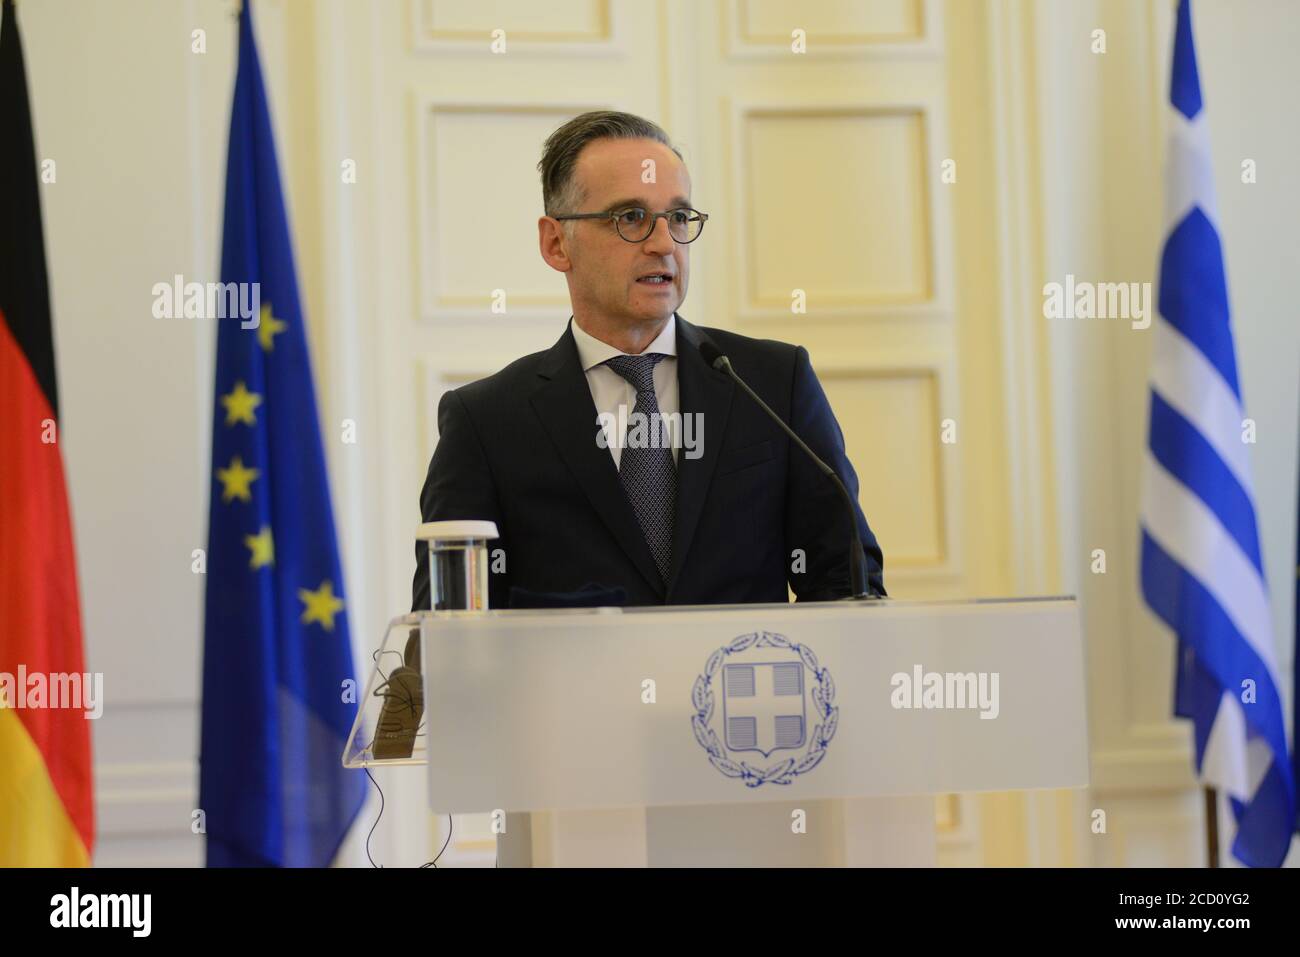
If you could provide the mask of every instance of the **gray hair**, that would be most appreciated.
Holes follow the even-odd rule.
[[[592,111],[578,115],[555,130],[546,140],[538,167],[541,174],[544,208],[547,216],[577,211],[584,198],[581,187],[575,180],[574,173],[580,152],[590,142],[600,139],[651,139],[668,147],[682,160],[682,154],[673,144],[664,130],[654,122],[632,114],[614,111]]]

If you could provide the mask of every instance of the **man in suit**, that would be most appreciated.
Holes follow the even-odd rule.
[[[567,278],[573,314],[559,341],[548,350],[519,359],[495,375],[446,393],[438,409],[440,436],[420,498],[423,520],[480,519],[497,523],[506,568],[491,575],[490,607],[509,607],[512,587],[547,593],[570,593],[590,584],[624,589],[630,605],[786,602],[790,588],[801,602],[850,596],[848,516],[836,488],[746,394],[700,356],[700,342],[710,339],[765,402],[841,477],[856,503],[858,483],[835,418],[804,348],[694,325],[677,314],[688,288],[690,243],[700,235],[707,217],[691,208],[689,175],[681,157],[659,126],[630,114],[602,111],[580,115],[552,133],[540,162],[545,213],[538,222],[542,258]],[[855,505],[870,589],[883,595],[882,554],[861,510]],[[428,559],[417,546],[414,608],[429,608]]]

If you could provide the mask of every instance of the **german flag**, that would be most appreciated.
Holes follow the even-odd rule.
[[[27,698],[27,681],[17,685],[18,676],[61,676],[85,673],[78,592],[70,515],[59,438],[58,399],[35,148],[20,40],[12,0],[4,0],[0,40],[0,866],[82,866],[90,864],[94,836],[92,772],[89,723],[82,709],[56,706],[59,702]]]

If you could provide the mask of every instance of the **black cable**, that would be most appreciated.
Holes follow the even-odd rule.
[[[442,856],[450,842],[454,824],[452,815],[449,814],[448,834],[443,846],[436,857],[431,861],[424,864],[420,865],[420,869],[426,869],[431,867],[437,870],[437,862]]]
[[[372,662],[375,664],[377,673],[383,678],[385,683],[388,681],[388,675],[383,672],[379,665],[379,660],[382,654],[395,654],[401,656],[401,653],[391,649],[385,651],[378,649],[372,655]]]
[[[382,869],[383,865],[376,864],[370,852],[370,841],[385,809],[385,799],[382,790],[371,773],[369,767],[364,767],[365,773],[379,794],[381,803],[379,812],[367,836],[365,848],[368,860],[373,868]],[[453,827],[453,817],[449,814],[449,822],[447,839],[438,854],[433,860],[420,865],[420,869],[432,868],[437,870],[437,861],[441,859],[451,839]],[[376,669],[387,685],[388,676],[383,673],[378,664],[381,652],[377,650],[372,656]],[[398,654],[391,650],[383,653]],[[421,721],[420,728],[424,727],[425,722]],[[417,737],[421,732],[417,727]]]
[[[375,780],[368,767],[364,768],[366,774],[379,793],[381,804],[378,815],[367,836],[365,848],[367,856],[372,868],[382,869],[382,865],[377,865],[371,855],[370,848],[370,840],[376,828],[383,813],[385,805],[385,801],[383,793],[376,780]]]

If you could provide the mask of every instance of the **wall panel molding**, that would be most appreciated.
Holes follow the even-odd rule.
[[[938,0],[891,0],[883,3],[802,5],[773,3],[768,0],[724,0],[721,4],[723,51],[729,59],[774,61],[792,58],[792,30],[804,29],[807,41],[806,59],[866,60],[911,59],[936,59],[942,57],[942,19]]]
[[[413,52],[427,56],[451,55],[487,58],[522,55],[528,58],[623,57],[627,54],[625,16],[619,8],[627,0],[574,0],[539,4],[525,0],[487,5],[475,0],[411,0],[410,36]],[[496,30],[503,31],[506,54],[495,53],[492,46]]]
[[[949,319],[953,313],[952,218],[950,199],[943,190],[934,188],[945,153],[945,112],[938,97],[896,98],[863,94],[855,97],[782,99],[733,96],[722,103],[728,126],[724,164],[732,170],[730,240],[734,250],[733,303],[739,323],[791,322],[791,290],[802,287],[808,295],[808,313],[799,319],[840,324],[890,320]],[[854,139],[875,136],[878,146],[892,146],[912,184],[912,194],[899,207],[892,181],[881,177],[878,188],[845,166],[835,171],[841,176],[837,188],[848,201],[856,197],[859,205],[847,208],[865,218],[876,211],[893,209],[901,228],[918,228],[911,257],[896,262],[916,275],[901,290],[884,287],[886,272],[864,278],[849,275],[859,268],[828,244],[826,251],[845,261],[831,281],[856,291],[820,293],[795,274],[781,293],[760,287],[760,277],[782,267],[778,259],[768,263],[761,251],[766,224],[756,221],[763,214],[795,217],[800,183],[812,202],[810,229],[823,228],[811,240],[847,244],[852,228],[820,219],[832,215],[831,196],[818,196],[815,190],[824,188],[826,170],[817,168],[819,155],[829,167],[836,153],[842,161]],[[800,156],[777,157],[777,168],[766,171],[756,165],[754,140],[764,125],[782,123],[792,127],[785,135],[796,136],[799,124],[808,123],[807,134],[819,141],[810,145],[806,166],[797,165]],[[862,269],[872,269],[873,253],[864,246],[861,251]],[[875,252],[881,257],[897,256],[888,242]],[[831,141],[837,136],[847,139],[838,151]],[[838,237],[831,229],[837,225],[842,231]]]
[[[437,323],[489,320],[495,322],[555,320],[569,315],[568,293],[562,277],[541,262],[537,249],[535,220],[541,215],[540,185],[535,167],[545,132],[585,110],[623,108],[610,102],[559,100],[539,97],[505,102],[468,100],[414,92],[416,233],[418,240],[414,263],[422,320]],[[499,192],[467,191],[457,185],[476,168],[495,164],[502,172]],[[469,237],[479,234],[484,223],[501,225],[503,246],[492,258],[479,255]],[[507,312],[493,313],[493,289],[505,290]]]

